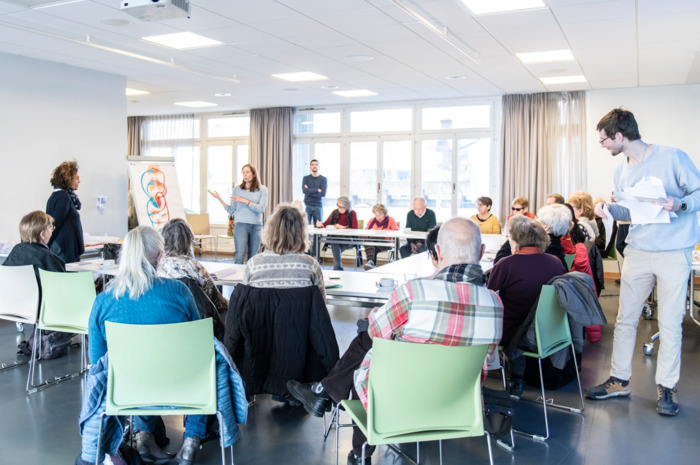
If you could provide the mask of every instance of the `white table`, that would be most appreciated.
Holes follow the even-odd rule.
[[[406,258],[372,269],[367,273],[386,273],[398,275],[406,275],[411,277],[430,276],[436,271],[431,261],[426,252],[414,254]],[[502,244],[506,239],[505,235],[490,235],[482,235],[482,242],[485,247],[485,251],[480,263],[484,273],[493,267],[493,261],[497,252]]]
[[[334,244],[354,246],[370,246],[389,247],[393,249],[398,253],[401,240],[412,239],[421,240],[425,239],[426,232],[417,231],[391,230],[346,229],[337,229],[333,227],[325,228],[309,228],[308,232],[313,238],[315,242],[316,258],[318,261],[320,242],[322,241],[329,244]]]

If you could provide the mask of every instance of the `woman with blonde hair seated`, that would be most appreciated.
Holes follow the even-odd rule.
[[[306,219],[303,212],[299,209],[290,205],[282,204],[277,206],[271,217],[267,220],[263,233],[262,241],[266,250],[262,253],[253,257],[247,262],[243,282],[253,287],[264,288],[299,288],[314,285],[318,286],[325,300],[325,288],[323,274],[320,266],[316,260],[305,253],[308,248],[308,243],[306,225]]]
[[[378,203],[371,209],[375,216],[369,221],[366,229],[371,230],[398,230],[398,226],[393,218],[389,216],[386,208],[383,204]],[[376,265],[376,255],[380,252],[392,249],[388,246],[365,246],[365,251],[367,259],[367,262],[364,266],[365,270],[373,269]]]
[[[158,265],[158,276],[177,279],[188,278],[194,280],[202,290],[209,297],[219,313],[224,315],[228,307],[228,300],[221,294],[207,270],[194,257],[194,234],[188,224],[182,219],[177,218],[166,223],[161,232],[164,242],[164,249],[165,253]]]
[[[98,295],[93,305],[88,324],[90,362],[94,365],[107,353],[106,331],[105,322],[148,325],[176,323],[199,320],[199,314],[192,295],[184,284],[175,280],[158,277],[156,270],[164,252],[162,236],[150,226],[139,226],[128,233],[121,249],[117,274],[107,285],[105,291]],[[136,448],[145,462],[166,463],[173,458],[157,446],[153,434],[157,417],[151,416],[139,416],[134,418],[134,429],[136,433]],[[200,442],[206,432],[206,416],[190,415],[185,418],[185,439],[178,456],[180,463],[192,463]],[[83,460],[95,463],[95,445],[89,435],[83,434]]]
[[[47,245],[54,229],[53,218],[49,215],[42,211],[34,211],[24,216],[21,220],[19,226],[20,237],[21,243],[14,246],[3,264],[5,266],[12,266],[33,265],[38,278],[38,268],[47,271],[62,272],[66,271],[65,264],[63,260],[51,251]]]

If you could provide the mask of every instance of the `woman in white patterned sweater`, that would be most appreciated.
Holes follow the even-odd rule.
[[[296,288],[314,285],[318,286],[325,300],[325,288],[323,275],[320,265],[309,255],[305,253],[308,248],[308,238],[305,218],[300,210],[290,205],[281,204],[275,210],[272,216],[267,220],[263,233],[262,241],[266,249],[263,253],[254,256],[247,262],[243,282],[253,287],[284,288]]]

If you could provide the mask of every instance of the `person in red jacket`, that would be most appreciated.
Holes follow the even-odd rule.
[[[318,221],[316,224],[317,228],[323,228],[331,226],[337,229],[358,229],[358,222],[356,213],[352,208],[350,200],[347,196],[340,196],[337,201],[337,207],[324,222]],[[343,270],[341,257],[342,251],[353,246],[349,245],[331,244],[331,248],[333,256],[333,270]]]

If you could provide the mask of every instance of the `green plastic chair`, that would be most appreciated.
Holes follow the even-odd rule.
[[[603,262],[608,261],[615,261],[617,265],[618,269],[618,274],[622,273],[621,272],[620,265],[618,259],[618,253],[616,247],[616,242],[617,230],[616,230],[614,235],[612,236],[611,241],[613,245],[607,258],[602,258]]]
[[[571,270],[571,268],[573,265],[575,257],[575,254],[565,254],[564,257],[568,270]]]
[[[0,266],[0,318],[22,324],[36,324],[40,300],[40,293],[33,265],[25,265],[23,266]],[[27,360],[21,363],[14,362],[0,364],[0,371],[29,363]]]
[[[543,285],[538,302],[535,317],[535,329],[537,345],[537,352],[524,352],[523,355],[538,359],[539,370],[542,394],[542,400],[546,432],[546,437],[521,431],[517,432],[541,441],[546,441],[549,437],[549,430],[547,412],[547,400],[545,392],[541,360],[563,349],[570,347],[574,362],[580,395],[581,405],[580,409],[572,407],[554,404],[548,406],[567,410],[574,413],[582,413],[584,409],[584,403],[575,351],[571,335],[567,313],[559,304],[554,286],[550,285]]]
[[[488,345],[453,347],[434,344],[419,344],[374,338],[373,343],[369,382],[367,411],[359,400],[343,400],[341,404],[368,439],[363,446],[363,457],[367,444],[377,445],[450,439],[486,435],[490,461],[493,465],[490,437],[484,430],[481,394],[481,372],[488,350]],[[440,463],[442,463],[442,450],[440,442]],[[419,462],[421,453],[417,452]]]
[[[32,351],[26,389],[28,393],[36,392],[38,389],[76,377],[87,371],[87,359],[85,337],[88,332],[88,320],[96,294],[92,272],[78,272],[72,273],[52,272],[39,269],[42,294],[39,316],[35,327]],[[66,375],[35,385],[34,380],[36,363],[37,359],[36,355],[37,343],[41,352],[41,345],[40,330],[56,331],[81,334],[81,368],[79,372]]]
[[[222,417],[217,408],[217,393],[213,325],[211,318],[189,322],[155,325],[137,325],[105,322],[108,353],[108,376],[105,415],[205,415],[216,414],[222,431]],[[222,457],[222,465],[226,462],[222,435],[220,442]],[[100,423],[97,448],[99,452],[103,422],[103,417]],[[231,461],[233,464],[233,450],[231,446]]]

